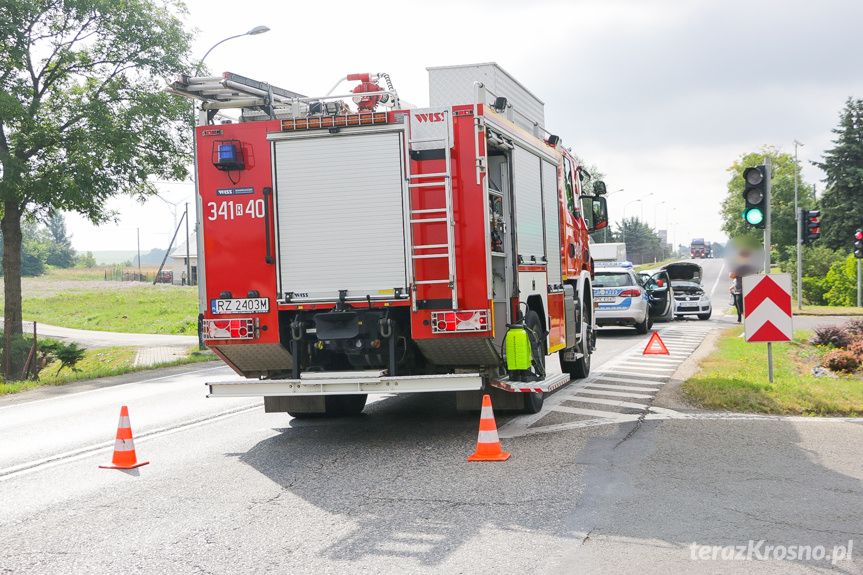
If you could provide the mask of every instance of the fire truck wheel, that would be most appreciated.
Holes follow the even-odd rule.
[[[546,345],[541,323],[538,314],[532,310],[525,315],[525,324],[529,330],[528,333],[534,358],[538,358],[540,369],[544,372],[545,368],[546,352]],[[524,402],[523,413],[538,413],[542,408],[544,401],[544,392],[532,392],[524,394]]]
[[[591,356],[589,352],[583,355],[578,359],[574,361],[567,361],[563,359],[565,351],[564,349],[559,352],[560,356],[560,363],[562,371],[570,374],[571,379],[581,379],[585,378],[589,375],[591,362]]]

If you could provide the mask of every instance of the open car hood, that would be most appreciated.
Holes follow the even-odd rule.
[[[667,272],[670,280],[692,281],[700,284],[702,280],[702,267],[696,264],[687,262],[676,262],[662,267],[661,269]]]

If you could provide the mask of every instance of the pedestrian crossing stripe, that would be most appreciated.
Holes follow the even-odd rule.
[[[543,434],[604,425],[635,422],[641,419],[655,420],[681,417],[689,415],[671,409],[652,406],[656,393],[671,380],[671,376],[701,343],[709,332],[717,328],[710,326],[670,326],[658,330],[664,338],[674,342],[668,345],[672,350],[670,354],[659,357],[651,355],[644,356],[640,342],[606,362],[587,378],[575,381],[546,399],[544,408],[540,413],[515,417],[499,428],[499,437],[510,438],[528,435]],[[543,425],[542,419],[552,413],[571,416],[573,421]]]

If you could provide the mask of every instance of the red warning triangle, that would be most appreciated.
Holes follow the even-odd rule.
[[[643,355],[656,354],[663,354],[668,355],[669,351],[659,336],[658,332],[654,332],[649,341],[643,352]]]

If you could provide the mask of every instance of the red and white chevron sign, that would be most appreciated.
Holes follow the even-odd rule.
[[[791,341],[793,337],[791,289],[791,274],[748,275],[743,278],[744,327],[746,342],[778,342]]]

